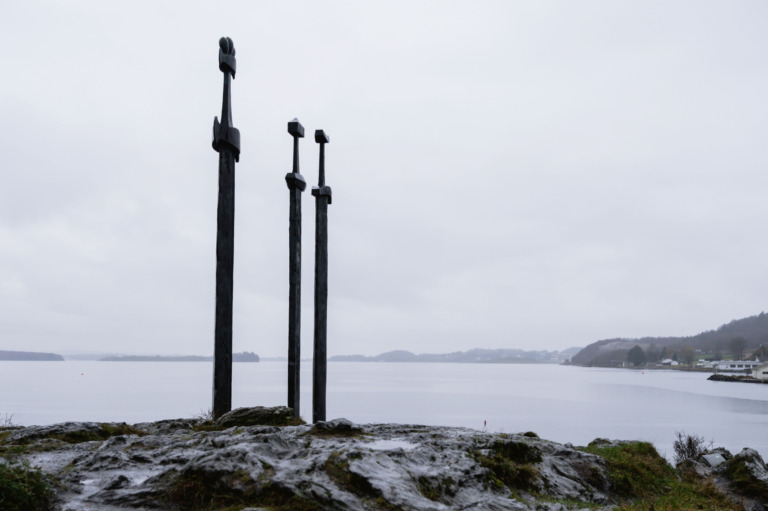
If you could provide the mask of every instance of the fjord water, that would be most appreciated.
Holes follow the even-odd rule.
[[[715,382],[707,381],[707,373],[586,368],[550,365],[337,362],[328,364],[328,418],[345,417],[357,423],[397,423],[459,426],[494,431],[508,433],[534,431],[542,438],[581,446],[598,437],[651,441],[662,454],[671,457],[675,431],[697,434],[735,453],[751,446],[768,458],[768,385]],[[67,421],[112,421],[133,423],[199,415],[211,407],[212,364],[208,363],[67,361],[63,362],[0,362],[0,419],[12,414],[14,423],[22,425],[45,424]],[[235,363],[233,370],[233,407],[285,405],[287,397],[287,363],[283,362]],[[302,363],[301,415],[311,417],[311,361]]]

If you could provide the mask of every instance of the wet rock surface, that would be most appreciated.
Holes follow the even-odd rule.
[[[238,412],[243,421],[216,423],[184,419],[135,424],[129,434],[119,434],[120,428],[106,428],[116,434],[106,439],[90,440],[90,435],[101,435],[98,424],[86,423],[15,429],[0,440],[0,449],[11,450],[44,472],[55,485],[57,511],[134,509],[363,510],[518,510],[613,509],[614,500],[602,457],[529,435],[496,434],[460,428],[401,425],[358,425],[342,419],[311,425],[278,426],[253,424],[253,414]],[[755,472],[757,480],[768,478],[762,458],[746,453],[742,464]],[[85,440],[69,442],[46,435],[60,426],[66,430],[86,431]],[[273,418],[284,413],[279,410],[265,415]],[[725,470],[725,464],[706,471]]]

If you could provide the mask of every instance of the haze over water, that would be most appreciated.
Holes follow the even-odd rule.
[[[457,426],[481,429],[509,433],[531,431],[546,439],[583,446],[597,437],[651,441],[663,455],[671,456],[675,431],[697,434],[735,453],[748,446],[756,449],[768,460],[768,386],[706,381],[708,374],[673,371],[636,371],[544,365],[337,362],[328,364],[328,418],[344,417],[359,423],[400,423]],[[0,417],[12,414],[14,423],[22,425],[45,424],[67,421],[124,421],[130,423],[194,416],[211,408],[212,366],[208,363],[123,362],[67,361],[63,362],[0,362]],[[285,405],[286,399],[287,364],[283,361],[233,364],[233,407]],[[302,363],[302,417],[311,418],[311,362]]]

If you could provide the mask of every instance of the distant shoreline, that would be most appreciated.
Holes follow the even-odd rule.
[[[142,355],[131,355],[129,356],[109,356],[98,359],[98,361],[113,362],[213,362],[213,356],[164,356],[156,355],[152,356]],[[232,362],[247,362],[251,363],[260,362],[259,356],[254,353],[246,352],[232,354]]]

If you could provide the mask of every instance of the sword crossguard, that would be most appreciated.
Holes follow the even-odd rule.
[[[212,146],[216,152],[221,152],[223,147],[229,147],[234,153],[236,161],[239,162],[240,146],[240,134],[238,129],[230,126],[229,127],[221,124],[215,116],[213,128],[213,139]]]
[[[301,174],[297,173],[286,173],[285,179],[289,189],[292,190],[296,189],[302,192],[306,189],[306,182],[304,178]]]
[[[312,187],[311,193],[314,197],[318,198],[322,196],[328,196],[328,204],[332,204],[332,190],[330,186],[323,186],[321,187]]]

